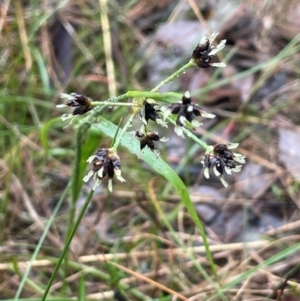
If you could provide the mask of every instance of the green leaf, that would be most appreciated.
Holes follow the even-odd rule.
[[[41,142],[43,146],[45,153],[46,156],[50,155],[49,154],[49,153],[48,134],[49,130],[54,127],[54,125],[60,124],[61,127],[61,122],[58,121],[61,121],[60,117],[57,117],[50,120],[43,125],[41,129],[40,136]]]

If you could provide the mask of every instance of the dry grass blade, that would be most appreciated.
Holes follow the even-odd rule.
[[[99,262],[116,259],[120,260],[125,259],[132,257],[141,258],[146,258],[158,255],[156,250],[152,250],[150,251],[134,251],[130,253],[124,252],[125,253],[104,254],[100,254],[80,256],[77,261],[81,263]],[[244,248],[250,249],[254,249],[268,247],[271,243],[266,240],[251,242],[246,244],[242,243],[223,244],[215,245],[211,245],[210,248],[211,252],[233,251],[232,252],[245,250]],[[171,251],[173,255],[181,257],[186,255],[186,251],[191,253],[198,254],[205,254],[205,250],[204,246],[200,246],[196,247],[178,248],[174,248],[171,250],[160,250],[159,252],[160,254],[169,255]],[[53,265],[53,261],[49,260],[37,260],[32,263],[32,267],[44,267]],[[13,268],[11,263],[0,263],[0,270],[5,270]],[[22,262],[20,261],[18,265],[20,269],[25,269],[29,262]]]
[[[108,81],[109,93],[110,97],[115,97],[117,94],[117,89],[115,73],[115,68],[112,56],[112,44],[110,28],[110,20],[108,14],[108,5],[107,0],[99,0],[100,8],[101,20],[103,35],[104,48],[105,52]]]
[[[140,280],[144,281],[152,285],[157,288],[170,294],[177,297],[178,299],[183,300],[188,300],[188,298],[177,292],[147,277],[130,269],[111,261],[107,261],[109,264],[114,266],[135,277]]]

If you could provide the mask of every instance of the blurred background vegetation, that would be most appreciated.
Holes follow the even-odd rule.
[[[86,173],[84,161],[99,147],[110,147],[111,139],[101,132],[90,134],[79,157],[75,149],[76,142],[74,126],[65,127],[59,117],[63,113],[54,106],[60,103],[59,94],[76,92],[100,101],[133,90],[149,90],[188,61],[192,51],[203,35],[219,31],[218,41],[228,39],[220,58],[228,63],[225,69],[190,69],[175,80],[162,88],[161,92],[191,92],[194,100],[217,117],[196,130],[196,134],[209,143],[240,142],[239,152],[247,156],[247,163],[241,173],[228,178],[229,188],[223,188],[216,177],[205,181],[200,162],[204,151],[188,139],[179,139],[170,127],[161,133],[170,138],[168,144],[159,146],[163,158],[180,176],[188,188],[195,209],[204,224],[219,279],[215,279],[207,260],[201,236],[178,196],[169,183],[148,165],[124,148],[120,150],[122,171],[127,183],[116,183],[112,194],[107,192],[106,183],[97,190],[72,242],[67,260],[59,270],[47,300],[262,300],[293,301],[300,300],[300,189],[300,116],[299,88],[300,60],[300,5],[297,0],[276,1],[260,0],[239,1],[235,0],[59,0],[2,0],[0,4],[0,229],[0,300],[40,300],[62,250],[78,209],[82,207],[90,189],[88,185],[79,184],[80,196],[72,199],[68,184],[74,173]],[[103,117],[117,124],[128,115],[128,109],[114,109],[107,110]],[[79,170],[74,168],[74,160],[82,162]],[[171,230],[163,222],[169,220]]]

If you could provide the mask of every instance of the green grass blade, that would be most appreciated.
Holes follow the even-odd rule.
[[[81,274],[79,280],[79,292],[78,301],[85,301],[86,299],[85,281],[85,277],[84,274]]]
[[[93,195],[94,190],[91,190],[80,212],[76,222],[68,239],[67,240],[61,255],[57,263],[49,281],[48,282],[46,288],[42,297],[41,301],[45,301],[50,290],[52,284],[63,261],[64,260],[67,253],[72,240],[84,215],[88,206]]]
[[[28,278],[30,270],[31,270],[32,264],[35,260],[39,252],[49,230],[57,214],[58,210],[59,210],[66,195],[70,187],[70,183],[69,183],[64,190],[61,195],[58,202],[53,211],[51,216],[48,221],[43,232],[37,245],[32,255],[28,265],[24,273],[20,284],[14,298],[14,301],[19,300],[19,298],[25,283]]]

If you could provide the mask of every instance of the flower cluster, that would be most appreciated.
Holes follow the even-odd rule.
[[[202,124],[194,119],[199,116],[206,118],[214,118],[215,115],[207,112],[200,108],[198,104],[192,102],[192,100],[189,91],[186,91],[182,98],[181,103],[175,103],[171,105],[166,108],[162,108],[164,115],[164,119],[170,114],[177,115],[175,131],[177,135],[184,138],[182,128],[183,127],[190,125],[192,129],[201,125]]]
[[[121,164],[120,159],[114,149],[102,148],[97,151],[95,155],[91,156],[86,162],[93,163],[93,169],[82,179],[87,183],[92,176],[94,180],[93,191],[100,184],[103,178],[107,175],[109,179],[108,182],[108,188],[112,193],[112,179],[115,175],[118,180],[125,183],[125,179],[121,175]]]
[[[139,141],[140,145],[140,153],[147,147],[159,157],[159,153],[154,144],[159,141],[164,142],[169,139],[159,137],[158,132],[149,129],[151,121],[162,126],[167,127],[167,122],[172,122],[175,126],[174,131],[180,136],[184,138],[183,133],[192,130],[201,125],[197,120],[197,117],[210,118],[214,118],[215,115],[204,111],[197,103],[193,102],[189,91],[186,91],[179,102],[170,104],[158,103],[150,97],[152,92],[146,92],[144,95],[148,93],[147,97],[141,96],[135,96],[132,103],[127,105],[132,105],[131,117],[122,131],[121,135],[117,135],[112,148],[103,148],[98,150],[95,155],[92,156],[86,161],[93,164],[93,168],[83,179],[86,183],[92,177],[94,181],[93,191],[99,185],[104,177],[108,176],[108,189],[112,192],[112,180],[114,176],[121,182],[125,182],[125,180],[121,175],[121,162],[116,150],[121,140],[123,135],[131,124],[133,117],[139,114],[139,118],[142,124],[140,130],[131,132]],[[207,145],[197,137],[190,136],[207,150],[202,162],[204,166],[204,176],[209,179],[209,169],[212,168],[214,172],[220,179],[224,186],[228,185],[224,178],[225,173],[229,174],[240,171],[242,166],[245,162],[245,156],[231,151],[231,149],[237,147],[237,144],[218,144],[213,147]],[[214,32],[209,39],[205,35],[193,51],[189,66],[196,66],[200,68],[208,68],[212,66],[219,67],[226,67],[224,63],[214,63],[213,60],[216,54],[225,47],[226,40],[222,40],[218,45],[214,46],[213,43],[218,34]],[[86,113],[93,109],[95,105],[90,98],[80,94],[74,93],[68,94],[62,93],[61,98],[66,99],[65,104],[57,105],[57,107],[70,107],[74,108],[72,114],[64,114],[62,117],[63,121],[72,117],[70,125],[75,117]],[[119,106],[124,105],[122,102],[130,97],[127,93],[114,99],[114,104]],[[157,91],[164,84],[172,80],[177,74],[176,72],[152,90]],[[100,102],[105,106],[113,99],[109,99],[106,104]],[[155,99],[163,99],[154,95]],[[169,117],[175,114],[175,118]]]
[[[217,67],[223,67],[227,66],[223,62],[219,63],[213,63],[211,62],[214,57],[216,53],[223,49],[225,46],[226,40],[222,40],[217,46],[212,45],[213,41],[214,41],[218,34],[214,32],[208,40],[206,36],[202,38],[200,42],[194,50],[192,56],[192,58],[197,66],[200,68],[208,68],[212,66]]]
[[[74,109],[72,113],[73,114],[63,114],[61,118],[64,121],[68,119],[72,118],[71,123],[70,121],[70,125],[74,119],[77,115],[82,115],[91,110],[92,109],[91,100],[91,99],[83,95],[74,92],[70,94],[62,93],[59,98],[66,99],[67,99],[66,103],[57,105],[56,107],[60,108],[67,107],[73,107]]]
[[[224,177],[225,171],[227,174],[231,174],[231,172],[240,172],[242,166],[245,162],[245,156],[241,154],[232,152],[230,149],[236,148],[238,145],[239,144],[235,143],[230,144],[218,144],[214,146],[212,152],[206,153],[201,163],[204,165],[204,174],[206,178],[209,178],[209,169],[212,168],[216,176],[218,176],[225,187],[229,184],[225,181]]]
[[[160,138],[157,132],[151,131],[147,131],[144,135],[144,133],[140,131],[136,131],[135,136],[136,137],[140,140],[140,149],[142,150],[147,146],[150,150],[154,151],[156,155],[159,155],[159,151],[155,148],[154,142],[157,141],[159,141],[164,142],[168,140],[167,138]]]
[[[150,100],[145,100],[141,108],[140,114],[140,118],[144,125],[146,126],[148,125],[148,121],[151,120],[162,126],[163,126],[167,127],[167,123],[161,118],[161,111],[160,106],[159,106],[155,103],[150,103]]]

